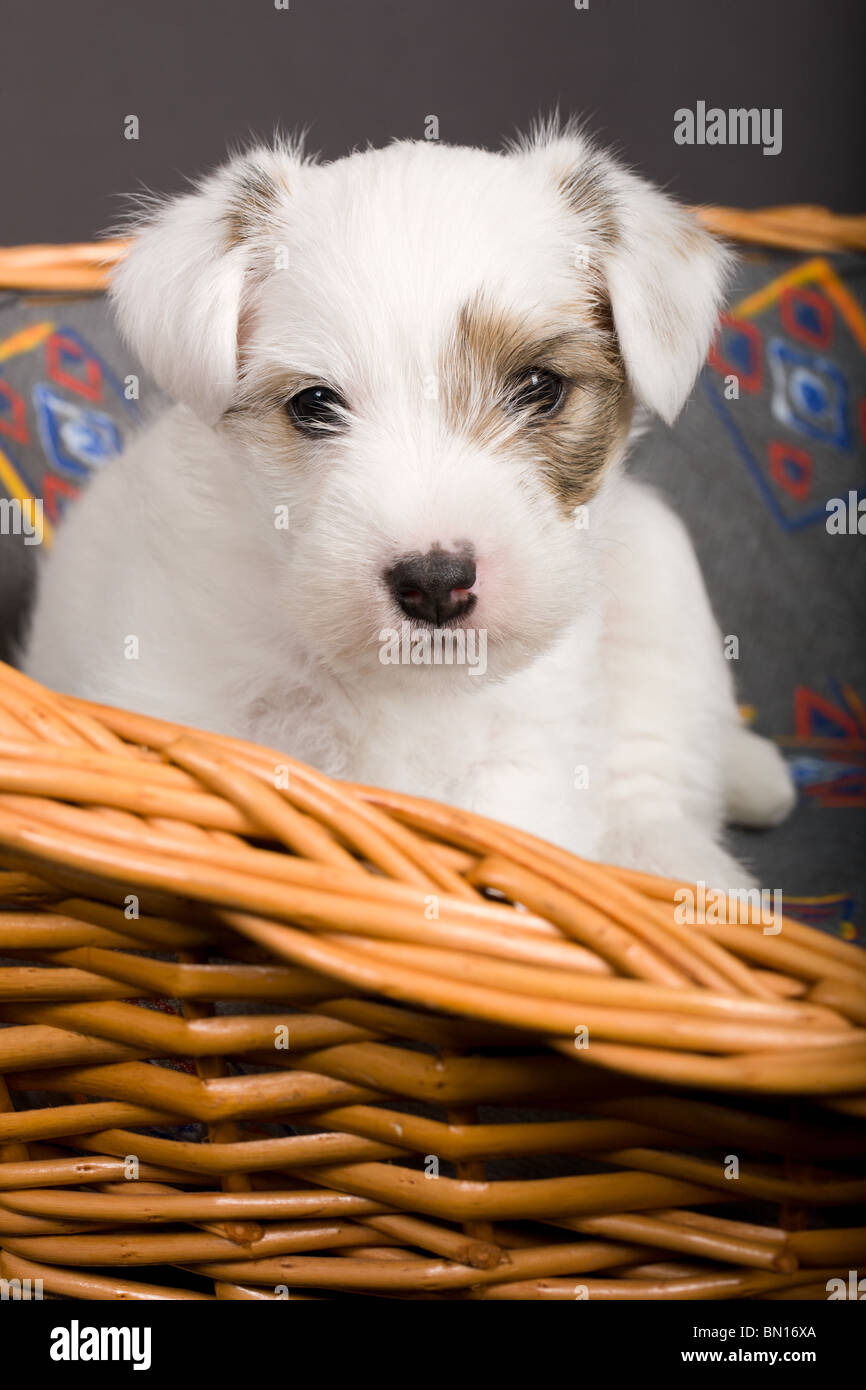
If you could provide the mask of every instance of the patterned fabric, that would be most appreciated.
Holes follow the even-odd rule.
[[[741,392],[759,396],[773,434],[760,440],[764,451],[742,432],[735,407],[725,397],[721,382],[708,373],[702,384],[773,518],[781,528],[792,531],[826,523],[826,498],[854,490],[866,497],[866,464],[862,448],[866,423],[863,366],[851,374],[849,364],[866,352],[866,316],[851,290],[826,258],[815,258],[794,266],[736,303],[726,318],[709,360],[719,377],[735,372]]]
[[[758,731],[776,737],[790,760],[802,797],[793,818],[773,832],[731,834],[736,852],[755,867],[764,885],[783,889],[786,911],[846,938],[866,940],[866,579],[866,260],[855,256],[802,257],[771,254],[744,257],[727,316],[692,400],[673,431],[656,424],[639,442],[632,466],[668,496],[690,527],[722,631],[729,638],[741,698]],[[61,297],[0,295],[0,497],[44,499],[44,546],[26,545],[23,535],[0,535],[0,655],[9,654],[32,584],[37,552],[49,548],[55,531],[92,472],[107,465],[142,415],[159,409],[159,393],[142,377],[138,402],[128,379],[141,370],[118,342],[101,296]]]
[[[67,505],[76,498],[90,475],[123,449],[126,429],[138,421],[138,408],[121,379],[92,340],[78,327],[82,304],[43,303],[23,301],[15,317],[21,324],[0,338],[0,477],[6,497],[43,497],[45,513],[45,546],[50,547],[54,531]],[[5,325],[9,312],[9,305],[0,306],[0,325]],[[101,299],[86,307],[105,313]],[[116,345],[110,340],[109,352],[116,365]]]
[[[158,393],[142,381],[137,389],[126,380],[140,369],[118,341],[102,295],[80,297],[0,294],[0,498],[17,499],[28,508],[33,497],[42,499],[41,546],[27,539],[29,515],[26,509],[20,519],[7,512],[0,520],[0,658],[10,659],[33,586],[37,553],[50,549],[57,526],[92,474],[123,449],[130,430],[141,419],[136,390],[152,405],[158,405]]]
[[[866,940],[866,581],[866,485],[866,260],[856,256],[812,257],[755,254],[743,260],[731,303],[697,390],[673,431],[655,427],[639,445],[634,468],[664,491],[690,526],[722,632],[736,638],[735,676],[746,714],[760,732],[777,738],[792,766],[802,797],[787,824],[769,833],[734,832],[735,852],[756,867],[765,885],[783,888],[786,911],[848,939]]]

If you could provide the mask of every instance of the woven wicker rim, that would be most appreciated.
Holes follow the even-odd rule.
[[[570,1055],[577,1023],[592,1028],[594,1061],[616,1070],[720,1089],[829,1094],[866,1092],[866,1030],[862,1030],[866,960],[856,947],[785,917],[768,936],[760,919],[739,924],[740,903],[730,900],[731,925],[682,925],[671,905],[679,884],[579,859],[521,832],[460,810],[397,793],[341,784],[275,751],[121,711],[49,695],[6,666],[0,676],[0,844],[27,863],[85,869],[114,884],[131,882],[220,907],[233,929],[291,963],[410,1004],[540,1033]],[[290,854],[244,842],[264,835]],[[501,893],[509,902],[491,902],[483,890]],[[788,997],[808,984],[808,998]]]

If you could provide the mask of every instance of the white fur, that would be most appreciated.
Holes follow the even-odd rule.
[[[740,725],[727,664],[688,536],[668,508],[613,461],[588,509],[588,530],[560,512],[518,430],[504,428],[502,445],[486,447],[450,425],[429,387],[459,308],[481,292],[513,317],[556,324],[596,291],[573,258],[575,244],[589,243],[605,281],[629,380],[637,400],[670,421],[684,403],[706,352],[720,300],[727,258],[674,203],[572,134],[547,134],[506,154],[407,142],[315,166],[287,147],[247,154],[157,212],[116,277],[114,294],[122,328],[149,372],[178,402],[93,481],[61,531],[43,575],[24,668],[54,688],[260,741],[339,775],[452,802],[516,824],[583,854],[734,889],[746,879],[720,843],[726,815],[757,824],[778,820],[793,800],[785,765]],[[469,539],[478,555],[477,606],[469,621],[488,637],[488,669],[381,665],[379,634],[402,621],[381,576],[399,556]],[[276,430],[247,429],[222,411],[279,374],[337,384],[352,409],[347,432],[316,443],[275,446]],[[619,230],[614,246],[565,202],[556,177],[590,159],[601,169]],[[226,216],[242,171],[264,167],[280,191],[264,227],[232,245]],[[288,532],[273,525],[279,507],[289,507]],[[138,659],[126,659],[124,642],[138,639]]]

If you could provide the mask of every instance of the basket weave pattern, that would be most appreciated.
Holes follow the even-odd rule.
[[[611,1299],[826,1298],[826,1282],[866,1259],[862,1157],[866,1147],[866,961],[856,948],[787,919],[777,935],[757,923],[682,925],[672,907],[676,884],[581,861],[525,834],[449,807],[337,782],[266,749],[53,694],[0,666],[0,1068],[0,1277],[42,1279],[45,1295],[64,1298],[257,1299],[363,1296],[492,1299]],[[556,1154],[566,1175],[533,1171]]]

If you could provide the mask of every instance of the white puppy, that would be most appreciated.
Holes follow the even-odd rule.
[[[713,334],[729,257],[684,210],[571,131],[543,130],[504,154],[409,141],[318,165],[288,145],[246,153],[148,217],[113,283],[121,330],[154,378],[177,403],[95,480],[62,529],[43,577],[23,666],[50,687],[259,741],[341,776],[443,800],[513,823],[585,855],[736,890],[747,878],[720,843],[725,819],[769,826],[789,811],[794,795],[781,757],[741,725],[721,642],[686,531],[666,505],[622,471],[635,403],[672,422],[688,396]]]

